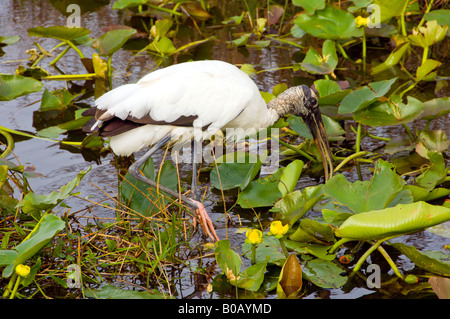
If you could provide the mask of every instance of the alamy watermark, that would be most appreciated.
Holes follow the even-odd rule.
[[[66,26],[70,28],[80,28],[81,26],[81,9],[79,5],[75,4],[69,4],[67,7],[66,11],[67,13],[71,13],[67,18],[66,22]]]

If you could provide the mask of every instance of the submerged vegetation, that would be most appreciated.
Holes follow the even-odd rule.
[[[359,286],[376,290],[382,297],[449,297],[450,277],[449,230],[450,210],[449,142],[445,129],[449,127],[449,82],[448,42],[450,14],[445,1],[367,0],[340,1],[334,0],[238,1],[232,16],[226,16],[220,1],[180,1],[114,0],[109,6],[127,13],[126,25],[111,25],[96,39],[85,27],[39,26],[28,29],[28,36],[36,39],[29,60],[9,74],[0,74],[0,101],[12,101],[32,93],[42,94],[34,134],[11,127],[0,127],[1,154],[0,159],[0,265],[1,269],[0,290],[4,298],[186,298],[182,282],[189,280],[191,297],[235,297],[300,298],[308,295],[326,297],[331,288],[346,293]],[[270,69],[252,62],[238,64],[250,77],[280,71],[291,72],[294,83],[274,83],[270,91],[260,92],[267,102],[297,82],[315,87],[334,158],[334,177],[323,183],[320,156],[302,120],[293,115],[273,125],[281,131],[279,138],[281,157],[279,170],[269,175],[260,174],[266,154],[235,152],[232,157],[257,158],[243,163],[217,161],[201,170],[200,177],[211,190],[204,192],[204,199],[213,195],[220,199],[214,210],[222,241],[205,244],[188,222],[190,212],[178,201],[149,188],[126,173],[127,159],[115,158],[119,188],[116,195],[101,189],[106,198],[97,201],[80,197],[77,188],[90,169],[74,173],[73,180],[49,194],[39,195],[31,189],[29,179],[43,177],[28,166],[22,165],[14,153],[14,145],[25,139],[42,139],[59,144],[62,149],[80,154],[89,162],[98,162],[110,155],[107,139],[82,133],[82,127],[90,119],[81,115],[96,99],[112,87],[116,71],[112,56],[120,50],[128,50],[133,57],[145,56],[160,67],[195,59],[213,58],[213,47],[222,44],[221,50],[237,52],[245,56],[252,50],[259,52],[276,48],[292,52],[291,58]],[[174,190],[186,191],[184,176],[180,176],[179,164],[169,161],[166,152],[160,166],[150,159],[142,169],[145,175]],[[412,240],[398,241],[396,237],[411,238],[426,229],[435,234],[437,250],[424,250]],[[65,73],[58,65],[68,57],[70,52],[77,55],[70,58],[80,73]],[[0,47],[13,46],[21,40],[19,36],[0,34]],[[86,208],[74,211],[65,203],[70,197],[87,203]],[[378,284],[367,287],[374,277],[369,270],[374,265],[380,268]],[[385,127],[397,127],[398,135],[379,134]],[[47,84],[62,80],[68,86],[53,90]],[[301,180],[310,175],[315,185],[305,187]],[[110,211],[109,217],[96,216],[99,208]],[[93,1],[94,10],[110,1]],[[51,39],[52,47],[43,46],[41,39]],[[443,123],[443,127],[434,129],[436,121]],[[230,239],[236,232],[240,241]],[[83,15],[91,9],[81,7]]]

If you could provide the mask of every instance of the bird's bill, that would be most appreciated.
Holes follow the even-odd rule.
[[[325,181],[329,180],[333,173],[333,159],[331,150],[329,144],[323,121],[318,107],[311,108],[311,113],[306,117],[304,119],[305,123],[307,126],[319,150],[323,163],[325,175]]]

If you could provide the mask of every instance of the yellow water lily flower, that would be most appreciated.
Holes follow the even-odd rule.
[[[270,234],[271,234],[277,238],[281,238],[284,234],[286,234],[289,228],[289,225],[287,224],[283,226],[281,221],[273,221],[270,226]]]
[[[361,16],[359,16],[355,18],[355,21],[356,27],[366,27],[368,23],[368,18],[365,18]]]
[[[262,233],[260,230],[256,229],[251,229],[246,232],[247,242],[251,244],[256,245],[261,243],[263,239],[262,238]]]
[[[27,277],[29,275],[30,271],[30,267],[26,265],[20,264],[18,265],[17,265],[15,270],[16,274],[22,277]]]

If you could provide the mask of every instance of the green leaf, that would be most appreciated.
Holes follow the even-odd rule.
[[[144,5],[147,4],[148,0],[116,0],[114,3],[112,8],[115,9],[123,9],[131,7],[135,7],[140,5]]]
[[[343,140],[342,136],[345,132],[337,121],[325,115],[322,115],[322,119],[324,124],[325,130],[330,141]],[[313,140],[308,128],[301,118],[297,116],[290,116],[287,120],[290,126],[298,135],[308,139]]]
[[[45,89],[43,93],[40,107],[41,111],[53,110],[57,109],[58,110],[66,108],[74,98],[74,97],[70,92],[65,89],[57,90],[51,92]]]
[[[406,245],[402,243],[394,243],[390,245],[397,249],[403,254],[409,258],[416,266],[424,269],[427,271],[443,276],[450,276],[450,254],[445,254],[439,251],[429,251],[419,252],[415,247]]]
[[[54,191],[47,195],[38,195],[31,192],[25,195],[23,199],[17,206],[22,208],[22,210],[25,214],[29,214],[33,213],[37,211],[48,210],[52,209],[60,203],[67,198],[72,195],[72,191],[78,186],[82,178],[89,172],[90,168],[86,171],[82,171],[71,181],[67,184],[61,187],[60,191]]]
[[[41,219],[29,235],[21,243],[10,250],[0,250],[0,266],[7,266],[3,271],[2,277],[9,277],[12,273],[17,265],[25,263],[30,258],[36,254],[53,239],[54,236],[65,227],[65,223],[58,217],[52,214],[46,214]]]
[[[333,176],[324,186],[324,193],[330,196],[340,203],[350,208],[355,214],[371,210],[382,209],[388,206],[398,192],[401,191],[405,183],[396,173],[393,165],[388,162],[382,160],[378,160],[375,165],[375,169],[373,177],[368,181],[357,181],[353,183],[348,182],[346,178],[341,174]]]
[[[389,69],[398,64],[398,63],[401,59],[407,52],[409,47],[410,47],[410,43],[408,42],[404,42],[400,44],[399,44],[390,54],[383,63],[377,65],[372,68],[371,73],[373,75],[375,75]]]
[[[338,61],[335,45],[335,42],[330,40],[325,40],[322,47],[322,54],[320,54],[312,47],[310,47],[304,59],[300,65],[307,71],[313,74],[328,74],[332,73],[337,65]]]
[[[442,26],[446,26],[450,25],[450,9],[441,9],[437,10],[434,10],[429,12],[424,15],[425,20],[428,21],[436,20],[438,24]]]
[[[287,165],[284,169],[280,179],[280,183],[278,184],[278,188],[281,193],[283,197],[289,193],[294,191],[303,168],[304,163],[300,160],[295,160]]]
[[[443,181],[447,175],[446,172],[445,162],[442,153],[431,151],[426,154],[432,164],[427,168],[425,172],[415,178],[416,184],[430,191],[437,185]]]
[[[427,59],[422,65],[417,68],[416,73],[416,82],[417,82],[428,79],[431,72],[436,68],[442,64],[441,62],[435,60],[429,59]]]
[[[411,233],[423,230],[431,226],[450,220],[450,208],[432,205],[422,201],[406,204],[402,204],[384,209],[378,210],[374,210],[354,215],[348,218],[339,228],[335,234],[340,237],[362,240],[374,240]]]
[[[34,27],[27,30],[30,37],[33,36],[52,38],[55,38],[64,41],[68,40],[69,41],[76,40],[74,39],[80,38],[89,34],[91,30],[84,28],[71,28],[63,26],[56,26],[44,27],[40,26],[38,27]]]
[[[103,299],[163,299],[168,297],[161,293],[156,290],[146,291],[142,291],[123,289],[116,287],[112,285],[106,285],[99,289],[87,289],[85,292],[86,297],[90,298]]]
[[[316,11],[314,15],[309,15],[305,13],[298,15],[294,22],[299,28],[316,37],[324,39],[337,40],[348,39],[354,37],[361,37],[363,33],[362,28],[356,28],[355,19],[353,15],[345,11],[329,6],[327,6],[324,10]]]
[[[262,163],[258,157],[252,157],[248,152],[243,155],[237,153],[228,154],[224,157],[225,161],[229,156],[237,155],[236,162],[232,163],[221,163],[217,168],[213,168],[210,174],[210,180],[213,186],[218,189],[226,190],[238,187],[242,190],[246,188],[249,183],[253,180],[258,173]]]
[[[295,6],[300,6],[304,8],[308,15],[312,15],[317,10],[321,10],[325,8],[325,0],[294,0],[292,1]]]
[[[320,259],[314,259],[308,261],[303,269],[303,274],[305,278],[306,278],[314,284],[319,287],[327,289],[330,289],[342,287],[347,281],[347,277],[339,275],[344,271],[332,262]]]
[[[424,104],[416,98],[409,96],[407,98],[407,104],[404,104],[398,96],[392,96],[389,100],[381,102],[375,102],[366,108],[356,112],[353,114],[354,120],[364,125],[377,126],[383,126],[403,124],[408,123],[413,121],[421,115]]]
[[[438,98],[435,98],[430,100],[423,103],[423,111],[421,115],[422,120],[423,119],[428,120],[434,119],[443,115],[450,113],[450,97],[442,97]]]
[[[239,278],[236,283],[230,281],[231,284],[236,286],[239,288],[254,292],[255,291],[259,290],[264,280],[264,275],[266,271],[267,261],[262,263],[258,263],[251,266],[247,268],[240,274]]]
[[[413,29],[412,34],[407,37],[413,45],[423,47],[423,48],[428,47],[438,42],[442,41],[445,37],[448,29],[448,25],[443,27],[437,24],[437,20],[427,21],[427,27],[419,27],[417,31],[417,29]]]
[[[407,4],[407,0],[374,0],[373,3],[374,4],[378,5],[379,9],[377,9],[377,10],[380,15],[380,23],[385,22],[391,19],[391,18],[399,16],[402,12]]]
[[[239,195],[237,202],[242,208],[260,207],[264,207],[273,206],[274,204],[282,195],[278,187],[281,176],[284,168],[282,166],[278,171],[273,174],[257,180],[250,182],[248,185]]]
[[[230,248],[230,244],[229,240],[221,240],[217,242],[216,247],[214,254],[215,254],[215,258],[219,266],[222,270],[227,276],[229,279],[229,275],[230,271],[236,279],[240,273],[241,265],[241,260],[238,254]]]
[[[339,109],[339,114],[352,113],[362,109],[366,108],[377,100],[385,95],[390,89],[392,85],[398,78],[393,78],[393,79],[376,82],[371,83],[352,92],[345,97],[340,104]]]
[[[18,75],[0,74],[0,101],[10,101],[16,98],[33,92],[37,92],[42,89],[43,85],[40,81],[30,78]]]
[[[93,48],[97,50],[100,55],[107,56],[111,56],[115,52],[121,48],[131,36],[137,32],[136,30],[131,28],[126,29],[112,30],[107,32],[98,38],[93,41],[92,44]]]

